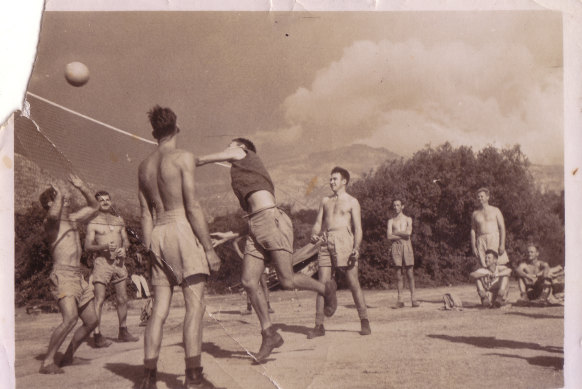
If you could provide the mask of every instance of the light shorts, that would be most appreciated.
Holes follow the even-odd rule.
[[[324,234],[324,243],[320,245],[318,256],[318,263],[320,267],[344,267],[348,267],[348,260],[353,250],[354,237],[351,231],[348,227],[344,227],[344,228],[329,230]]]
[[[151,251],[157,256],[152,268],[152,285],[167,286],[181,285],[185,279],[190,279],[196,275],[209,275],[209,268],[204,249],[195,235],[183,209],[167,211],[158,216],[151,237]],[[164,269],[173,273],[175,279],[170,280]]]
[[[488,234],[483,234],[478,236],[476,242],[477,249],[480,260],[483,264],[485,261],[485,254],[486,250],[490,249],[498,252],[499,248],[499,233],[490,233]],[[505,265],[509,263],[507,252],[505,251],[503,254],[498,256],[498,265]]]
[[[108,259],[104,257],[97,257],[94,261],[92,276],[93,284],[97,283],[101,283],[105,285],[109,283],[116,284],[125,280],[128,278],[128,273],[126,268],[122,261]]]
[[[414,258],[412,246],[410,239],[406,240],[399,239],[393,242],[391,248],[391,255],[395,266],[400,267],[404,266],[406,267],[414,265]]]
[[[92,287],[84,280],[80,267],[57,264],[53,264],[53,269],[50,275],[51,287],[51,293],[57,301],[65,297],[74,297],[79,308],[83,307],[93,299],[94,295]]]
[[[293,226],[291,220],[288,215],[277,207],[272,207],[258,212],[250,216],[248,221],[250,233],[245,241],[244,254],[268,261],[270,261],[270,257],[268,256],[268,252],[281,250],[293,254]]]

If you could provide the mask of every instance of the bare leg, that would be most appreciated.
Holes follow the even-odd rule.
[[[201,355],[203,322],[203,317],[205,310],[205,306],[203,298],[204,294],[205,282],[198,282],[196,284],[182,287],[186,309],[183,330],[183,335],[186,359],[187,358]]]
[[[82,343],[96,327],[98,322],[95,310],[94,300],[91,300],[82,310],[80,313],[80,317],[83,323],[75,332],[61,362],[61,366],[67,365],[73,363],[73,355],[74,353]]]
[[[95,334],[100,334],[101,332],[100,324],[102,312],[102,308],[105,300],[106,288],[105,284],[98,282],[94,283],[95,309],[98,321],[98,325],[95,329]]]
[[[117,310],[118,317],[119,321],[119,327],[126,327],[127,311],[127,302],[128,300],[125,280],[114,284],[116,294]]]
[[[245,289],[254,309],[257,314],[263,330],[271,326],[272,324],[269,316],[266,299],[259,287],[259,281],[264,269],[264,260],[249,255],[245,255],[243,259],[242,280],[242,284]]]
[[[325,284],[315,280],[303,274],[294,274],[292,266],[292,254],[282,250],[272,251],[268,254],[270,254],[274,262],[278,277],[282,287],[287,290],[299,289],[300,290],[310,290],[318,293],[321,295],[325,295]]]
[[[154,286],[154,302],[152,314],[146,327],[144,338],[144,351],[145,359],[153,359],[158,357],[161,345],[163,333],[163,326],[169,313],[170,305],[173,293],[173,289],[169,286]]]
[[[402,291],[404,286],[403,273],[403,268],[399,266],[396,270],[397,282],[397,291],[398,295],[397,300],[399,306],[402,302]]]
[[[358,268],[359,267],[355,266],[351,269],[345,271],[347,281],[352,294],[353,299],[357,309],[358,313],[360,319],[367,319],[367,308],[362,290],[359,282],[358,275]]]
[[[407,276],[409,287],[411,298],[411,299],[413,306],[418,305],[418,302],[416,301],[415,294],[415,282],[414,277],[413,266],[407,266],[406,269]]]
[[[75,298],[70,296],[62,298],[57,302],[62,315],[63,321],[53,332],[50,339],[47,354],[46,354],[41,366],[41,372],[43,367],[48,366],[53,363],[54,357],[57,351],[75,325],[78,319],[78,313]]]
[[[324,298],[321,294],[317,294],[316,299],[316,312],[315,325],[322,325],[324,322]],[[319,281],[325,285],[326,282],[331,279],[332,267],[328,266],[329,267],[319,267],[318,272]]]
[[[262,287],[263,292],[265,296],[267,302],[268,304],[270,300],[269,297],[269,292],[267,279],[267,275],[263,272],[261,275],[260,280],[260,284]]]

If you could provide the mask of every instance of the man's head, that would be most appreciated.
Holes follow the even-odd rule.
[[[43,209],[47,210],[48,211],[52,205],[55,199],[57,194],[54,188],[52,187],[51,187],[47,189],[40,195],[39,200]]]
[[[249,140],[245,138],[235,138],[234,140],[233,138],[229,147],[241,147],[247,150],[249,150],[255,153],[257,153],[255,145]]]
[[[527,257],[529,262],[532,262],[538,259],[539,255],[539,252],[535,244],[529,244],[527,248]]]
[[[477,200],[478,200],[480,204],[484,205],[488,204],[489,199],[490,195],[489,189],[485,187],[484,187],[477,189]]]
[[[402,211],[404,207],[403,201],[399,198],[395,198],[392,203],[393,208],[396,213],[396,214],[400,214]]]
[[[102,191],[98,191],[95,195],[95,199],[99,202],[100,206],[100,211],[106,212],[111,211],[111,204],[112,206],[110,195],[107,191],[101,190]]]
[[[485,263],[488,268],[495,268],[496,265],[498,260],[498,255],[497,251],[490,249],[489,249],[485,251]]]
[[[179,132],[179,128],[177,127],[176,122],[177,118],[175,113],[169,108],[163,108],[156,104],[148,113],[148,117],[152,126],[153,130],[152,134],[155,139],[160,140],[167,137],[177,134]]]
[[[341,189],[346,187],[349,183],[350,175],[348,171],[342,167],[336,166],[331,170],[330,177],[330,186],[332,191],[336,192]]]

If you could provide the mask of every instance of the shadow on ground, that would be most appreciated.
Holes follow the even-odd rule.
[[[104,367],[113,373],[132,382],[137,386],[141,381],[144,375],[144,369],[143,365],[133,365],[125,363],[106,363]],[[178,375],[165,373],[158,371],[157,374],[157,381],[165,383],[167,387],[174,388],[183,387],[183,380],[178,379]]]
[[[560,315],[551,315],[534,313],[514,312],[508,312],[505,314],[512,315],[524,316],[536,319],[563,319],[564,317]]]
[[[537,343],[514,341],[513,340],[497,339],[493,337],[456,336],[454,336],[435,334],[429,334],[428,337],[435,339],[441,339],[456,343],[463,343],[484,348],[500,348],[523,349],[527,349],[558,353],[563,353],[563,347],[547,346],[542,346]]]
[[[499,356],[503,357],[521,359],[526,360],[529,364],[537,366],[554,368],[556,370],[563,370],[564,358],[561,357],[547,356],[523,357],[521,356],[510,354],[492,353],[487,355]]]

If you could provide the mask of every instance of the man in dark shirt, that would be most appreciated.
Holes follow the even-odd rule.
[[[259,351],[254,357],[259,362],[268,357],[274,348],[279,347],[283,344],[283,339],[272,326],[265,296],[259,289],[259,281],[267,262],[273,261],[278,277],[283,288],[290,290],[295,289],[312,290],[324,296],[324,314],[329,317],[333,315],[337,307],[336,292],[337,286],[334,280],[330,280],[324,284],[302,274],[294,274],[292,266],[293,240],[293,227],[289,216],[277,207],[274,192],[274,186],[268,173],[257,154],[254,144],[246,138],[235,138],[226,150],[199,158],[196,162],[197,167],[208,163],[225,162],[231,163],[231,183],[234,192],[247,215],[250,233],[245,242],[242,276],[242,283],[248,294],[261,324],[263,340]]]

